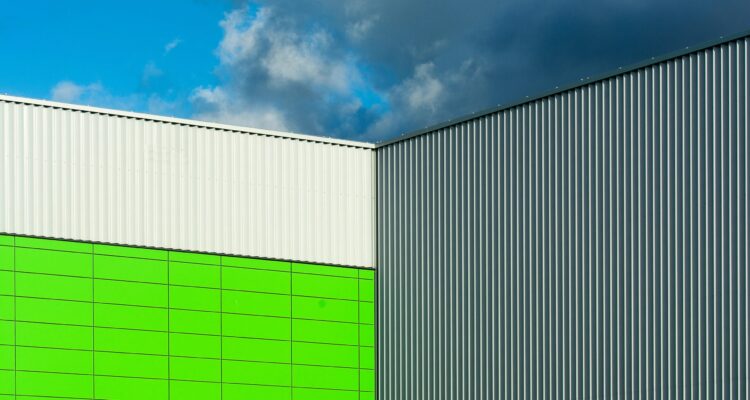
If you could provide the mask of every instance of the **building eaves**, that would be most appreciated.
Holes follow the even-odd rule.
[[[312,135],[293,133],[216,123],[206,122],[197,120],[160,116],[156,115],[79,105],[0,94],[0,102],[23,104],[58,109],[140,120],[194,127],[249,134],[292,139],[303,141],[337,145],[367,149],[372,149],[376,146],[372,143],[348,140]]]

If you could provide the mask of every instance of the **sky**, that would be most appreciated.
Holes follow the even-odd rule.
[[[670,52],[750,30],[750,1],[744,0],[581,0],[577,1],[487,0],[314,0],[168,0],[150,1],[40,0],[34,1],[4,1],[0,10],[0,93],[246,126],[358,140],[379,141],[488,108],[517,101]]]

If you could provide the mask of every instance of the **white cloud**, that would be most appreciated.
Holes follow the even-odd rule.
[[[302,38],[295,34],[282,34],[271,38],[271,45],[266,57],[263,61],[263,65],[274,83],[281,85],[291,83],[310,85],[343,93],[349,90],[352,83],[358,79],[356,70],[347,65],[346,60],[325,58],[323,55],[330,43],[330,37],[324,32],[317,32],[306,38]]]
[[[315,30],[311,32],[298,32],[295,27],[284,24],[283,18],[277,18],[270,8],[261,8],[254,17],[245,9],[236,10],[228,14],[220,24],[226,33],[219,47],[219,53],[222,64],[229,67],[239,67],[243,69],[259,69],[268,79],[271,84],[281,86],[291,84],[295,84],[343,93],[349,90],[352,84],[358,82],[360,78],[355,65],[344,56],[334,55],[332,51],[333,41],[329,33],[323,30]]]
[[[442,99],[444,94],[444,87],[440,80],[434,75],[435,67],[433,63],[424,63],[416,66],[412,77],[403,82],[396,90],[400,95],[404,96],[409,107],[413,110],[428,110],[432,112],[436,110]]]
[[[333,3],[323,2],[318,6],[331,11],[334,19],[310,19],[309,14],[318,12],[318,7],[289,1],[263,2],[260,8],[244,6],[227,13],[219,24],[225,33],[216,51],[219,61],[219,85],[196,88],[190,99],[194,115],[200,118],[273,129],[284,129],[328,135],[367,138],[390,136],[407,127],[421,126],[437,119],[445,112],[465,103],[451,102],[454,93],[463,93],[467,85],[475,85],[483,79],[476,62],[463,62],[472,57],[445,60],[441,55],[450,43],[439,34],[423,37],[421,30],[407,32],[414,37],[403,37],[404,31],[391,32],[396,16],[381,5],[365,0],[352,0],[334,8]],[[394,57],[378,65],[362,62],[383,49],[381,56]],[[399,43],[392,43],[391,33],[402,36]]]
[[[51,90],[51,97],[53,101],[68,102],[79,102],[82,98],[103,93],[103,87],[98,83],[94,83],[86,85],[80,85],[70,81],[65,80],[57,83]]]
[[[180,101],[169,101],[157,94],[150,94],[146,102],[146,111],[149,113],[161,115],[175,115],[181,104]]]
[[[169,53],[177,47],[182,43],[182,39],[176,38],[164,45],[164,53],[167,54]]]
[[[259,40],[270,16],[270,9],[264,8],[260,9],[254,17],[248,14],[248,8],[240,8],[226,14],[220,25],[224,31],[224,36],[219,46],[219,57],[222,64],[232,65],[252,56],[256,55]]]
[[[213,108],[218,108],[225,107],[229,100],[225,91],[221,88],[200,87],[195,89],[191,95],[191,100],[195,103],[203,105],[204,107]]]
[[[472,70],[471,63],[466,63],[457,71],[448,71],[438,72],[433,61],[416,65],[411,76],[407,77],[389,90],[387,96],[391,109],[374,122],[367,130],[366,137],[373,138],[391,137],[395,134],[400,133],[404,126],[412,126],[416,123],[425,124],[445,109],[446,101],[450,96],[446,93],[459,90]],[[416,126],[420,128],[425,126]]]
[[[144,67],[142,75],[142,82],[147,83],[154,78],[162,76],[163,72],[153,61],[149,61]]]
[[[360,19],[348,24],[346,28],[346,32],[350,40],[357,41],[364,39],[373,28],[381,17],[378,15],[374,15]]]
[[[244,7],[226,14],[220,25],[225,33],[217,49],[221,83],[215,86],[196,88],[190,99],[194,116],[198,118],[269,129],[301,131],[331,135],[330,118],[334,114],[338,120],[336,131],[348,129],[352,120],[362,112],[363,106],[355,91],[362,89],[363,81],[355,58],[338,47],[332,34],[319,26],[301,25],[267,6],[254,10]]]
[[[201,120],[244,126],[249,126],[272,130],[289,131],[289,127],[282,112],[268,105],[247,105],[240,99],[232,100],[230,95],[221,87],[199,87],[193,91],[190,100],[194,107],[200,110],[193,114],[193,118]]]
[[[50,91],[50,96],[52,100],[57,101],[124,110],[137,110],[142,103],[142,97],[137,94],[132,94],[124,96],[118,96],[111,93],[100,83],[81,84],[67,80],[63,80],[54,85]]]

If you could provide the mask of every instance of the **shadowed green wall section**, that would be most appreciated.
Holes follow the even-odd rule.
[[[42,398],[95,399],[172,399],[357,400],[374,399],[374,272],[369,270],[202,254],[0,235],[0,400]]]

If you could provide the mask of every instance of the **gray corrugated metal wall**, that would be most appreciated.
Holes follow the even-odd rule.
[[[748,398],[748,230],[747,226],[748,38],[744,38],[622,74],[378,148],[377,158],[378,224],[378,366],[380,399],[481,399]]]
[[[374,145],[249,129],[0,96],[0,232],[70,239],[167,248],[368,267],[374,267]]]

